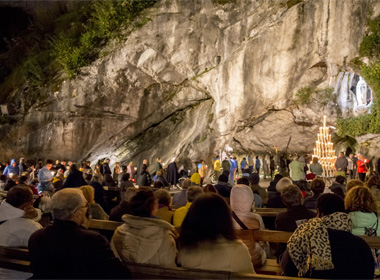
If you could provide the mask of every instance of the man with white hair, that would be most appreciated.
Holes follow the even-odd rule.
[[[129,271],[123,267],[119,260],[115,258],[105,237],[98,233],[86,229],[81,226],[87,222],[88,208],[88,204],[81,191],[73,188],[68,188],[55,193],[52,199],[52,213],[54,221],[53,224],[35,232],[30,238],[29,243],[29,251],[31,263],[31,269],[35,278],[39,279],[46,278],[85,279],[96,278],[98,279],[127,278],[131,277]]]

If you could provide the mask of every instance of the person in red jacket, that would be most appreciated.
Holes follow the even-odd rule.
[[[360,180],[363,182],[365,181],[366,174],[367,172],[366,163],[370,162],[369,161],[368,159],[364,159],[363,155],[360,154],[357,163],[357,172]]]

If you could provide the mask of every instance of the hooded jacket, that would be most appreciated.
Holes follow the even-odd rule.
[[[377,236],[380,236],[380,221],[377,217],[375,213],[365,213],[360,211],[356,211],[354,212],[350,212],[348,215],[352,222],[352,234],[357,235],[366,235],[365,233],[365,229],[367,228],[371,228],[376,229],[377,226]]]
[[[24,211],[11,205],[4,200],[1,204],[0,209],[0,246],[21,247],[27,248],[29,239],[32,233],[33,233],[37,230],[43,228],[40,224],[30,219],[24,218],[23,217],[25,213]]]
[[[16,159],[12,159],[10,165],[7,166],[4,170],[3,175],[7,175],[5,176],[9,177],[11,173],[14,174],[20,175],[19,174],[19,168],[16,164],[16,166],[13,166],[13,163],[16,163]]]
[[[258,214],[251,212],[254,199],[254,195],[250,187],[242,184],[238,184],[233,187],[231,191],[230,202],[231,210],[234,211],[238,218],[245,224],[248,229],[257,229],[264,230],[265,228],[262,217]],[[248,248],[252,258],[252,263],[256,266],[264,264],[266,258],[266,254],[263,247],[265,247],[265,243],[259,243],[252,240],[242,240]],[[233,224],[236,229],[242,229],[238,223],[233,218]]]
[[[157,265],[169,267],[176,267],[175,259],[176,259],[177,252],[175,240],[175,231],[174,227],[165,221],[157,218],[140,217],[127,214],[122,217],[124,224],[120,226],[116,229],[111,242],[111,247],[117,257],[126,262],[132,262]]]

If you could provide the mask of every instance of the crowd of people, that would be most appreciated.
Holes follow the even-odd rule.
[[[310,164],[307,171],[297,155],[289,165],[290,177],[275,173],[277,166],[269,162],[271,181],[268,189],[260,186],[261,161],[259,157],[250,156],[241,160],[239,175],[237,158],[225,158],[222,162],[217,155],[211,165],[218,179],[215,185],[206,180],[210,170],[202,159],[191,175],[178,167],[174,158],[164,171],[161,159],[157,158],[154,172],[148,168],[148,160],[144,161],[137,169],[132,162],[127,166],[116,164],[113,173],[110,168],[108,159],[92,168],[87,161],[79,167],[73,162],[55,161],[47,160],[45,164],[30,165],[23,159],[0,166],[1,175],[0,188],[8,193],[0,205],[0,246],[22,247],[29,248],[33,278],[127,278],[131,276],[124,263],[132,262],[170,267],[181,267],[244,273],[254,273],[256,267],[262,266],[272,253],[268,243],[237,239],[235,229],[265,229],[266,225],[255,209],[263,207],[287,209],[276,216],[275,230],[294,232],[287,245],[275,243],[272,247],[285,275],[318,278],[371,278],[375,275],[380,275],[377,249],[373,250],[357,235],[377,236],[380,232],[378,216],[380,201],[380,176],[375,172],[363,177],[359,171],[358,180],[350,169],[349,161],[342,155],[336,165],[337,175],[331,185],[318,174],[317,161]],[[88,230],[89,219],[110,220],[123,222],[115,231],[110,242],[101,234]],[[112,208],[106,201],[103,186],[120,187],[121,202]],[[43,212],[51,212],[54,221],[44,228],[38,223]],[[179,184],[181,189],[172,197],[168,189]],[[367,163],[360,156],[356,164],[359,170],[360,162]],[[307,181],[307,174],[314,174],[314,179]]]

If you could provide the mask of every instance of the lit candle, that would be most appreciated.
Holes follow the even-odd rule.
[[[322,134],[322,127],[319,128],[319,133]]]
[[[326,126],[326,116],[324,116],[323,125],[324,129]]]

